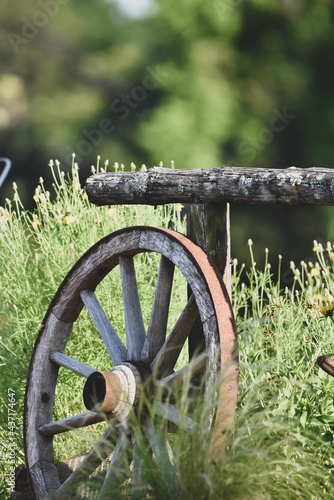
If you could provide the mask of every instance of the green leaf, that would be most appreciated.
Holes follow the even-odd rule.
[[[334,415],[314,415],[311,421],[311,423],[319,424],[320,423],[324,425],[334,425]]]

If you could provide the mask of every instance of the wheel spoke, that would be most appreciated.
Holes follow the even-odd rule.
[[[152,371],[156,370],[157,378],[163,374],[171,373],[175,365],[179,355],[195,321],[198,315],[198,310],[194,296],[192,294],[186,306],[175,324],[173,329],[155,358],[151,364],[151,369]]]
[[[143,498],[145,497],[143,489],[147,490],[148,485],[147,484],[146,476],[145,471],[145,466],[143,466],[143,459],[140,453],[139,447],[134,438],[133,441],[133,451],[132,474],[132,499]]]
[[[43,436],[52,436],[57,434],[84,427],[95,424],[101,422],[105,420],[103,414],[98,413],[89,411],[84,413],[49,423],[43,425],[39,427],[39,433]]]
[[[114,444],[113,429],[109,427],[93,448],[92,448],[79,465],[64,482],[60,488],[56,492],[55,498],[65,498],[64,493],[73,493],[76,486],[83,481],[98,468],[103,461],[113,452]]]
[[[81,298],[88,310],[104,342],[114,367],[129,357],[126,349],[118,335],[112,326],[103,309],[93,291],[89,290],[84,290],[79,293]]]
[[[178,487],[178,479],[175,468],[173,464],[173,459],[172,452],[167,439],[166,433],[153,427],[152,423],[147,422],[145,426],[145,434],[148,440],[153,453],[154,458],[157,463],[163,479],[170,498],[175,498]]]
[[[180,415],[179,412],[175,406],[170,404],[155,401],[153,405],[153,411],[156,415],[161,417],[175,424],[179,427],[191,433],[195,430],[198,425],[194,420],[189,417],[185,415]]]
[[[139,360],[145,340],[146,334],[142,314],[138,290],[134,265],[133,258],[132,256],[119,256],[119,262],[121,275],[124,309],[126,335],[128,352],[129,359]]]
[[[164,387],[170,389],[179,387],[196,375],[203,372],[206,369],[207,355],[203,354],[194,360],[188,365],[182,368],[176,372],[162,379],[157,381],[157,387]]]
[[[130,441],[129,437],[125,434],[121,434],[119,437],[111,458],[106,476],[98,497],[98,500],[106,500],[111,497],[111,493],[115,486],[115,483],[120,486],[126,478],[125,469],[129,469],[131,460],[127,448],[129,448]]]
[[[155,293],[151,315],[147,335],[143,349],[142,358],[150,362],[153,360],[163,345],[165,340],[171,293],[172,289],[174,270],[174,265],[170,260],[163,256],[161,258]]]
[[[59,365],[64,367],[81,376],[85,378],[89,378],[87,377],[96,370],[89,366],[74,359],[58,351],[52,351],[50,354],[50,359]]]

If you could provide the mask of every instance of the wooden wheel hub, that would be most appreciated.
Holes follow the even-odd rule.
[[[111,371],[97,371],[92,373],[88,378],[84,387],[83,394],[84,404],[88,410],[102,412],[111,413],[120,420],[128,416],[132,408],[137,405],[140,387],[142,384],[142,376],[140,370],[133,364],[129,362],[124,362]]]

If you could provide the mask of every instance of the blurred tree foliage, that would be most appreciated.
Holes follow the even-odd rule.
[[[328,0],[152,0],[151,14],[139,19],[128,17],[110,0],[32,0],[18,5],[10,0],[2,0],[0,9],[0,156],[8,156],[13,160],[12,179],[30,194],[40,175],[48,177],[47,164],[50,158],[56,158],[69,167],[72,151],[76,154],[84,178],[98,154],[111,162],[156,164],[162,160],[166,166],[173,159],[177,168],[208,168],[225,165],[273,167],[302,166],[332,166],[332,140],[334,124],[333,61],[334,48],[333,3]],[[267,246],[292,258],[304,258],[311,253],[311,241],[334,235],[331,219],[331,209],[285,209],[254,207],[232,207],[233,253],[243,258],[248,236],[259,242],[259,249]],[[2,189],[0,202],[11,196],[10,181]]]

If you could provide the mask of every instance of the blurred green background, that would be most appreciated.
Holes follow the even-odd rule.
[[[2,0],[0,7],[0,156],[8,156],[13,162],[12,171],[0,191],[0,206],[12,193],[11,182],[16,181],[26,207],[33,209],[33,191],[41,175],[51,183],[48,163],[50,159],[59,159],[64,170],[69,170],[72,152],[76,153],[82,180],[88,176],[98,154],[105,160],[122,163],[130,170],[130,161],[150,167],[163,161],[166,167],[174,159],[176,168],[209,168],[226,165],[284,168],[290,166],[332,166],[334,119],[334,4],[329,0],[35,0],[23,2]],[[283,271],[288,269],[290,260],[310,260],[314,239],[325,242],[334,236],[334,208],[287,208],[233,205],[232,210],[232,254],[240,260],[248,261],[247,239],[253,238],[255,257],[259,265],[263,260],[265,247],[269,247],[273,260],[283,253]],[[289,284],[288,271],[283,279]]]

